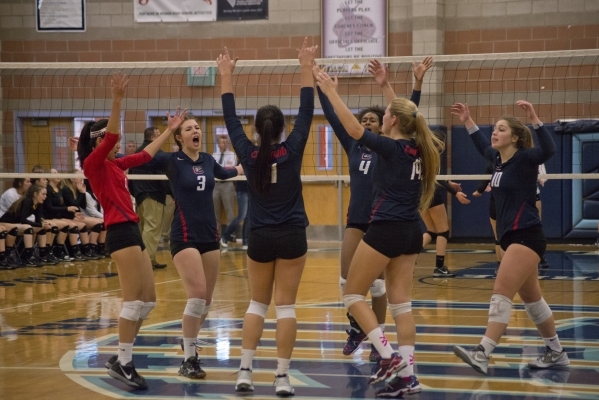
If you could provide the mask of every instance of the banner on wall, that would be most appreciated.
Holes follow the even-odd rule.
[[[216,0],[134,0],[134,12],[135,22],[174,22],[197,21],[216,21]]]
[[[268,19],[268,0],[217,0],[217,20],[245,20]]]
[[[332,59],[337,58],[377,58],[387,56],[387,31],[388,7],[387,0],[322,0],[322,41],[323,57]],[[341,75],[354,75],[359,76],[368,74],[367,63],[327,63],[325,65],[329,72]]]
[[[37,31],[74,31],[85,32],[85,0],[36,0],[36,9]]]

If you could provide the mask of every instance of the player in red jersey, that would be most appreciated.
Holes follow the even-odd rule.
[[[118,72],[113,75],[110,85],[113,99],[110,119],[88,122],[83,128],[77,146],[80,164],[104,211],[104,219],[107,230],[106,243],[112,259],[116,262],[123,295],[123,307],[119,317],[119,342],[118,359],[112,358],[107,364],[110,368],[108,374],[134,388],[147,389],[146,380],[137,374],[132,359],[132,345],[141,325],[155,306],[156,296],[152,265],[142,240],[137,224],[139,219],[133,208],[127,186],[127,180],[124,170],[149,162],[171,133],[179,127],[187,111],[180,112],[178,107],[174,117],[167,112],[168,128],[142,152],[116,159],[116,155],[120,148],[120,119],[121,103],[129,80]]]

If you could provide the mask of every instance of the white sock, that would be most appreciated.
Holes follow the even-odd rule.
[[[415,346],[405,345],[399,345],[398,348],[398,352],[402,359],[407,362],[407,367],[399,371],[398,376],[403,377],[408,377],[414,375],[414,354]]]
[[[185,360],[189,359],[190,357],[194,357],[196,354],[196,343],[197,339],[195,338],[185,338],[184,336],[183,340],[184,350],[184,354]]]
[[[379,324],[380,329],[384,332],[385,330],[385,323],[381,323],[383,324]]]
[[[118,354],[118,361],[120,361],[121,365],[125,365],[131,361],[132,361],[132,353],[133,343],[120,343],[119,341]]]
[[[369,333],[367,335],[371,342],[379,352],[379,353],[383,359],[388,359],[392,356],[393,350],[383,332],[381,328],[377,327]]]
[[[490,355],[494,350],[497,345],[497,343],[491,339],[485,336],[484,335],[480,343],[480,345],[484,348],[484,352],[487,357],[491,356]]]
[[[277,358],[278,363],[277,366],[276,375],[279,376],[284,375],[288,375],[289,373],[290,359]]]
[[[548,338],[543,338],[545,345],[551,349],[552,350],[557,352],[561,352],[563,351],[563,347],[562,347],[557,334],[555,336]]]
[[[240,369],[247,369],[251,370],[252,368],[252,364],[253,358],[255,354],[255,350],[245,349],[242,348],[241,353],[241,360]]]

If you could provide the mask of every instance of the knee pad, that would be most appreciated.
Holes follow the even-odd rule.
[[[79,233],[84,233],[88,232],[87,228],[85,225],[83,228],[79,230]]]
[[[412,311],[411,306],[412,302],[408,302],[404,303],[394,304],[389,304],[388,307],[390,311],[390,313],[393,319],[394,319],[399,315],[406,313],[408,313]]]
[[[341,293],[342,297],[343,296],[346,284],[346,279],[345,279],[341,277],[339,279],[339,285]]]
[[[61,231],[59,232],[68,233],[69,231],[69,226],[67,225],[65,226],[59,230]]]
[[[543,297],[539,301],[531,303],[524,303],[525,309],[530,319],[537,325],[542,323],[552,316],[552,311],[544,299]]]
[[[24,231],[24,235],[32,235],[34,231],[33,232],[33,228],[29,227],[31,228],[26,228]]]
[[[437,233],[430,231],[425,232],[431,236],[431,241],[434,241],[438,235],[437,234]]]
[[[37,233],[38,236],[45,236],[47,232],[45,229],[40,229]]]
[[[18,236],[18,229],[19,228],[16,227],[12,228],[9,232],[8,230],[8,235],[14,236]]]
[[[127,301],[123,302],[123,307],[119,317],[125,319],[136,322],[139,319],[144,302],[137,300],[135,301]]]
[[[2,240],[6,238],[8,234],[8,232],[7,231],[4,231],[0,232],[0,240]]]
[[[248,308],[246,312],[247,313],[255,314],[260,316],[263,318],[265,318],[268,309],[268,305],[256,302],[256,301],[251,300]]]
[[[346,308],[349,312],[350,307],[355,303],[361,301],[365,301],[365,296],[357,294],[353,294],[349,295],[344,295],[343,297],[343,301]]]
[[[370,292],[372,297],[376,298],[384,296],[386,294],[386,290],[385,283],[383,279],[376,279],[373,283],[370,288]]]
[[[204,306],[203,315],[207,315],[209,313],[212,303],[211,303],[209,304],[208,304]]]
[[[507,324],[509,323],[512,304],[512,301],[508,298],[502,295],[494,294],[491,298],[489,312],[489,321],[493,322],[497,322]]]
[[[59,230],[57,226],[52,226],[50,230],[50,231],[52,234],[56,234],[60,231]]]
[[[197,318],[199,318],[203,315],[206,301],[205,299],[195,298],[188,299],[183,315],[186,315]]]
[[[79,230],[77,226],[70,228],[68,228],[68,232],[72,234],[76,234],[79,233]]]
[[[148,319],[149,313],[155,308],[156,304],[156,302],[144,302],[141,309],[139,317],[139,319],[144,320]]]
[[[101,223],[94,225],[91,229],[92,232],[96,233],[100,233],[103,229],[103,224]]]
[[[436,235],[439,236],[446,238],[444,239],[448,239],[449,235],[449,230],[443,232],[441,232]]]
[[[275,306],[276,314],[276,318],[277,320],[287,318],[291,318],[295,319],[296,317],[295,308],[295,304],[290,304],[292,305],[287,305]]]

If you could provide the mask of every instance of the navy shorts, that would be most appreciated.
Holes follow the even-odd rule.
[[[441,186],[437,186],[435,190],[433,198],[429,207],[430,208],[440,205],[444,204],[445,189]]]
[[[543,258],[546,250],[547,242],[541,225],[537,225],[532,227],[523,229],[509,231],[503,235],[503,236],[500,240],[501,247],[505,252],[510,244],[520,244],[529,248],[539,255],[541,259]]]
[[[422,249],[422,231],[420,225],[420,221],[380,221],[372,222],[364,236],[363,241],[375,250],[387,257],[394,258],[406,254],[419,254]]]
[[[276,225],[263,227],[251,230],[249,235],[247,255],[251,259],[256,262],[265,263],[271,262],[278,258],[281,259],[294,259],[303,256],[307,251],[307,244],[306,231],[305,227]]]
[[[360,230],[365,233],[367,230],[370,224],[367,223],[363,224],[352,223],[348,223],[346,226],[346,229],[349,228],[357,229]]]
[[[110,254],[129,247],[139,246],[142,252],[146,249],[137,223],[131,222],[125,222],[123,223],[115,224],[108,227],[106,237],[106,245]]]
[[[170,248],[171,254],[173,258],[179,252],[188,248],[192,248],[197,250],[201,254],[203,254],[210,251],[219,250],[220,246],[219,242],[202,243],[186,242],[182,242],[176,241],[170,243]]]

